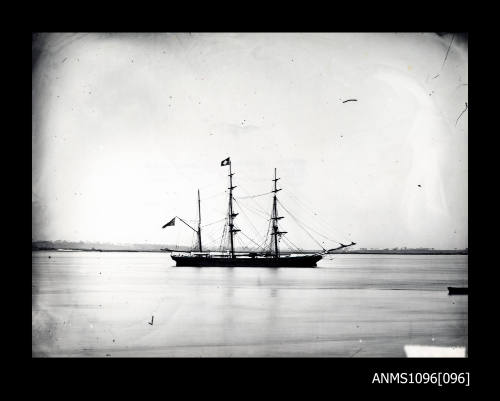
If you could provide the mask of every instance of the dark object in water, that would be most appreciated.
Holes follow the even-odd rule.
[[[457,287],[448,287],[449,295],[468,295],[468,287],[461,287],[463,288]]]

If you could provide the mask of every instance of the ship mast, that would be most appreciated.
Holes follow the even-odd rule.
[[[229,189],[229,202],[228,221],[230,238],[231,254],[232,259],[235,257],[234,250],[234,243],[233,234],[241,230],[235,229],[233,219],[239,214],[233,212],[233,205],[232,201],[233,199],[232,190],[237,187],[232,184],[232,177],[234,174],[231,169],[231,162],[229,158],[229,185],[230,183]]]
[[[277,200],[276,193],[282,189],[277,189],[277,181],[281,178],[277,178],[276,173],[276,167],[275,169],[275,173],[273,181],[274,181],[274,189],[272,192],[274,193],[273,200],[273,207],[271,219],[273,220],[272,228],[273,228],[271,235],[274,236],[274,257],[279,258],[278,235],[284,234],[287,232],[280,232],[278,228],[278,220],[283,218],[283,216],[278,216],[277,205]]]
[[[198,210],[199,214],[198,227],[198,231],[197,229],[199,248],[199,252],[202,252],[202,248],[201,231],[201,211],[200,196],[200,192],[198,188]]]

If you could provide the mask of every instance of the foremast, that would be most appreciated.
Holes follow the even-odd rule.
[[[279,231],[278,225],[278,221],[284,217],[282,216],[278,216],[277,203],[277,198],[276,193],[282,189],[277,189],[277,181],[281,178],[277,178],[276,167],[275,172],[273,182],[274,180],[274,189],[271,191],[274,193],[273,200],[273,206],[271,220],[272,218],[271,248],[274,242],[274,258],[279,258],[278,236],[287,233],[284,231]]]

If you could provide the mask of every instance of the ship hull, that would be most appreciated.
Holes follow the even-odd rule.
[[[317,267],[316,263],[323,258],[321,255],[296,256],[290,257],[271,258],[229,257],[205,257],[184,255],[171,256],[178,266],[207,267],[272,267],[276,268],[307,267]]]

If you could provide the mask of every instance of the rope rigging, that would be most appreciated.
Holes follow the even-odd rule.
[[[293,194],[290,190],[285,188],[286,193],[295,201],[300,208],[310,214],[310,217],[317,218],[316,213],[312,212],[312,208],[303,201]],[[340,244],[345,241],[339,241],[336,239],[328,237],[315,230],[311,226],[306,226],[317,234],[329,240]],[[321,227],[328,232],[335,231],[333,228],[328,225],[322,220],[316,222]]]
[[[269,192],[268,192],[256,195],[243,196],[235,197],[238,199],[252,199],[266,195],[273,193],[271,192],[273,191]],[[234,200],[234,197],[233,198]]]
[[[238,186],[244,192],[244,196],[232,196],[232,190],[237,186],[233,186],[231,166],[229,163],[229,177],[230,185],[227,191],[204,197],[204,201],[209,199],[216,198],[229,193],[229,200],[226,216],[205,224],[201,225],[201,212],[198,210],[199,219],[185,219],[193,225],[198,221],[198,231],[179,217],[179,219],[193,230],[192,244],[193,250],[198,243],[201,252],[202,246],[201,234],[207,236],[209,240],[205,245],[212,248],[220,238],[219,251],[226,251],[230,249],[232,257],[234,257],[234,239],[244,249],[251,249],[254,245],[260,250],[279,257],[279,250],[278,243],[282,242],[286,250],[305,252],[288,238],[287,231],[279,231],[278,222],[284,216],[279,216],[276,204],[280,206],[300,229],[321,249],[326,252],[325,248],[329,242],[335,242],[344,247],[354,244],[344,245],[339,241],[329,237],[318,230],[325,229],[329,235],[332,230],[324,221],[317,218],[313,208],[293,194],[290,190],[286,189],[286,193],[297,205],[292,205],[292,209],[300,212],[307,212],[306,223],[302,222],[297,216],[276,197],[276,193],[281,190],[276,187],[277,178],[275,168],[274,190],[265,193],[251,194],[244,188]],[[257,200],[257,199],[274,193],[272,213],[267,212]],[[253,239],[234,224],[234,220],[239,213],[245,218],[244,226],[251,228]],[[267,230],[264,237],[256,227],[261,225],[260,221],[254,217],[264,218],[267,223]],[[218,236],[219,224],[223,222],[222,235]],[[179,247],[179,234],[178,232],[176,248]],[[198,190],[198,208],[200,207],[200,198]],[[237,210],[233,210],[233,201],[237,206]],[[253,246],[246,242],[243,238],[251,242]],[[312,233],[321,237],[317,239]],[[206,228],[214,225],[218,225],[213,228]],[[304,238],[299,232],[299,238]],[[217,210],[209,206],[212,211]],[[212,217],[219,217],[212,213]],[[216,213],[220,216],[219,209]],[[310,244],[304,249],[309,249]],[[313,215],[313,219],[308,218]],[[293,236],[296,242],[297,238]]]
[[[243,232],[239,232],[253,243],[259,248],[263,250],[264,251],[266,251],[266,249],[260,245],[258,244],[249,237]]]
[[[323,251],[327,251],[326,250],[322,245],[322,244],[317,241],[305,228],[299,220],[285,207],[284,207],[282,203],[278,200],[278,202],[280,205],[290,216],[303,230],[318,246],[320,246]]]
[[[308,225],[302,222],[301,224],[305,227],[309,228],[310,230],[314,232],[318,235],[330,241],[335,242],[340,244],[341,242],[334,239],[330,238],[315,230],[315,229]],[[286,209],[285,210],[291,215],[292,215],[290,211]],[[278,201],[283,208],[285,207]]]
[[[206,224],[201,226],[202,227],[207,227],[213,225],[217,223],[219,223],[226,220],[225,216],[224,218],[218,220],[213,222],[209,223]]]
[[[286,236],[282,236],[283,241],[292,249],[294,249],[300,252],[302,249],[294,244],[289,238],[286,238]]]
[[[221,238],[221,242],[219,247],[219,251],[223,251],[224,249],[224,242],[226,235],[228,224],[227,219],[226,217],[226,221],[224,225]]]
[[[246,199],[251,199],[260,211],[262,213],[266,215],[267,217],[267,213],[265,209],[255,200],[256,196],[251,195],[245,188],[240,186],[244,193],[245,192],[247,195]],[[265,194],[262,194],[258,196],[262,196]],[[273,191],[269,192],[270,193]],[[267,192],[266,194],[268,194]]]
[[[272,226],[272,222],[271,219],[269,219],[268,226],[264,241],[263,243],[265,244],[265,241],[266,243],[268,237],[270,237],[270,231]]]
[[[240,203],[235,199],[234,199],[236,203],[239,207],[242,214],[248,221],[250,225],[254,231],[257,237],[261,237],[261,234],[258,233],[260,232],[256,229],[251,220],[245,212],[244,209]]]

